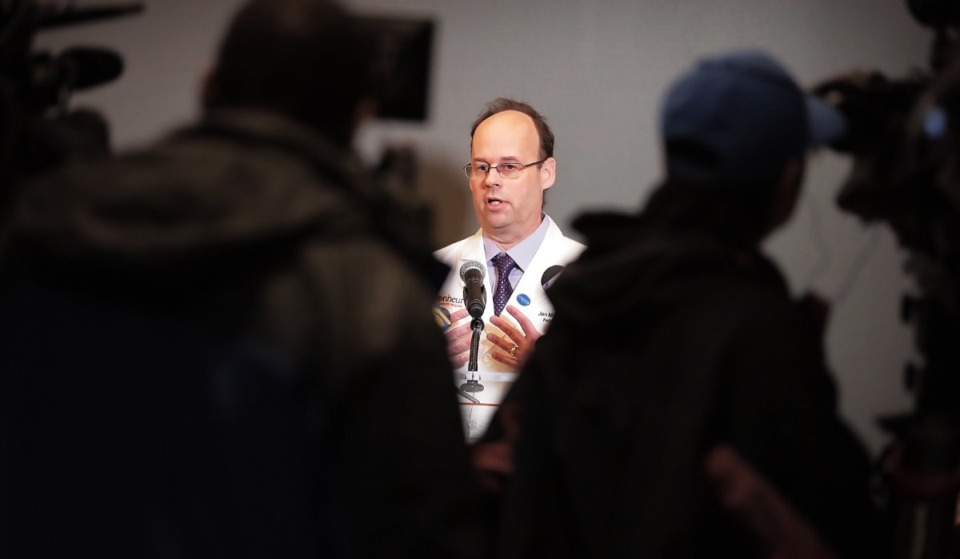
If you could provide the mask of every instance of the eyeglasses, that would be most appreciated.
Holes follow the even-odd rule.
[[[507,162],[492,166],[486,163],[468,164],[463,167],[464,174],[469,178],[473,178],[480,179],[485,178],[492,169],[496,169],[499,174],[502,178],[512,179],[518,177],[525,168],[543,163],[548,158],[545,158],[535,162],[524,164],[513,162]]]

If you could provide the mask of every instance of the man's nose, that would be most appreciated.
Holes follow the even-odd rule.
[[[484,180],[484,182],[488,187],[499,186],[501,185],[502,177],[501,177],[498,169],[491,167],[488,171]]]

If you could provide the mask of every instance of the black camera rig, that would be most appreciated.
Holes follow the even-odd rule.
[[[144,9],[141,3],[112,4],[79,8],[72,3],[43,2],[38,0],[0,0],[0,216],[21,180],[57,164],[68,156],[109,152],[109,134],[105,121],[92,110],[68,112],[68,99],[73,92],[101,85],[119,77],[123,70],[123,59],[112,50],[96,47],[73,47],[54,55],[48,52],[34,52],[33,47],[34,36],[42,30],[104,20],[139,13]]]
[[[840,208],[868,222],[881,222],[889,226],[908,255],[907,270],[915,280],[919,293],[903,297],[902,319],[911,325],[922,364],[907,364],[904,378],[914,398],[914,410],[880,419],[880,425],[894,436],[893,447],[900,456],[890,483],[891,508],[897,524],[896,557],[939,558],[960,557],[960,514],[957,497],[960,490],[960,0],[907,0],[907,8],[916,21],[934,31],[927,69],[893,80],[878,72],[857,72],[825,81],[813,91],[837,107],[848,120],[848,133],[831,147],[851,156],[854,164],[836,199]]]

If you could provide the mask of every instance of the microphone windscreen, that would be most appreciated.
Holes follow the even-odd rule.
[[[482,263],[475,261],[471,260],[465,262],[461,267],[459,272],[461,280],[466,281],[466,275],[467,271],[471,269],[475,269],[479,271],[480,276],[481,280],[485,277],[486,272],[485,267]]]

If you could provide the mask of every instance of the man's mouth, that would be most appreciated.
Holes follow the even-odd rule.
[[[490,205],[495,206],[499,206],[503,203],[501,199],[493,198],[488,198],[487,200],[487,204]]]

